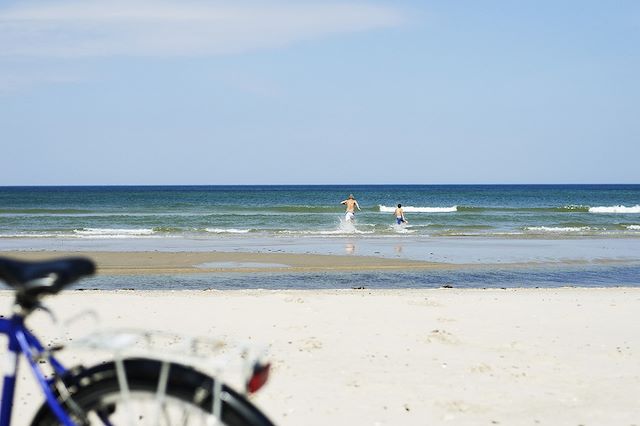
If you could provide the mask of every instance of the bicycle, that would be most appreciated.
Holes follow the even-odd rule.
[[[56,344],[46,348],[25,325],[26,318],[37,309],[42,309],[53,317],[53,313],[41,303],[41,298],[56,294],[79,279],[94,274],[96,265],[88,258],[62,258],[43,261],[24,261],[0,257],[0,279],[15,290],[13,313],[9,318],[0,317],[0,333],[8,336],[7,369],[4,377],[0,413],[0,426],[10,426],[20,356],[25,357],[46,400],[36,412],[31,424],[39,426],[62,425],[85,425],[150,424],[154,425],[193,424],[240,426],[273,426],[272,422],[245,397],[261,388],[268,379],[270,364],[243,351],[240,356],[249,368],[244,384],[244,395],[216,378],[195,367],[160,356],[126,357],[116,356],[110,360],[90,367],[78,366],[66,368],[53,354],[65,348],[65,344]],[[119,355],[122,347],[143,339],[152,339],[145,333],[117,333],[97,333],[79,342],[89,348],[116,347]],[[203,340],[188,340],[189,345],[196,347]],[[48,377],[40,364],[47,365],[52,374]]]

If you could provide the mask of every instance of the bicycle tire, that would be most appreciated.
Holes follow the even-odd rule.
[[[106,424],[119,424],[112,421],[114,416],[131,416],[130,405],[148,398],[155,398],[163,361],[143,358],[123,359],[131,399],[127,402],[123,401],[115,362],[109,362],[86,369],[81,367],[72,370],[61,379],[69,393],[67,397],[62,397],[56,389],[57,397],[74,422],[83,425]],[[215,379],[190,367],[175,363],[170,363],[166,388],[166,397],[162,412],[166,415],[174,413],[167,410],[181,408],[184,416],[186,410],[205,419],[211,417]],[[272,422],[250,402],[231,388],[223,384],[221,394],[221,421],[224,426],[273,426]],[[60,425],[59,421],[45,402],[36,414],[32,422],[32,426],[51,426]],[[135,424],[145,424],[145,420],[154,424],[170,425],[175,423],[163,417],[161,422],[151,420],[151,416],[135,418]],[[206,424],[205,420],[195,424]],[[142,416],[139,412],[136,416]]]

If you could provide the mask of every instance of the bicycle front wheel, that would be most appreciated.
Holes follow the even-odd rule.
[[[76,424],[87,425],[203,425],[220,424],[230,426],[273,426],[272,422],[244,397],[225,385],[216,386],[215,379],[192,368],[178,364],[140,358],[124,360],[120,371],[114,361],[77,372],[73,371],[61,379],[64,386],[58,386],[56,392],[60,402]],[[61,424],[45,402],[36,415],[31,425],[52,426]]]

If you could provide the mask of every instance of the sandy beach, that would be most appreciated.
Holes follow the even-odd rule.
[[[414,425],[437,424],[474,425],[482,424],[533,425],[636,425],[640,416],[638,397],[640,393],[640,324],[636,319],[640,303],[640,288],[579,289],[552,289],[470,290],[448,289],[402,290],[328,290],[156,291],[69,291],[48,300],[48,305],[63,319],[89,307],[99,312],[106,327],[139,327],[257,342],[268,346],[274,366],[271,382],[253,399],[278,425]],[[20,379],[17,424],[25,424],[41,401],[27,380]],[[0,293],[1,304],[9,309],[11,294],[7,291]],[[68,353],[67,362],[92,361]],[[46,323],[41,316],[33,319],[40,325]]]

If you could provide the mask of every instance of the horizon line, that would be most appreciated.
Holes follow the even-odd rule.
[[[232,183],[200,184],[168,184],[164,183],[154,184],[139,184],[135,183],[117,184],[22,184],[0,185],[1,188],[53,187],[273,187],[280,186],[303,187],[313,187],[330,186],[341,187],[350,186],[354,187],[363,186],[561,186],[591,186],[620,185],[640,185],[640,183],[627,183],[623,182],[607,183],[563,183],[558,183],[298,183],[294,184],[290,183],[244,183],[240,184]]]

